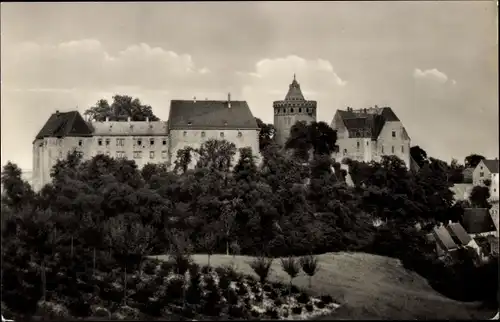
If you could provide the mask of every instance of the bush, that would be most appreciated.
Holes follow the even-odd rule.
[[[318,309],[322,309],[325,308],[325,303],[322,301],[317,301],[319,302],[315,302],[317,303],[315,304]]]
[[[310,296],[303,292],[300,292],[299,296],[297,298],[298,303],[305,304],[309,302],[310,298]]]
[[[244,307],[239,305],[230,305],[228,309],[228,315],[233,318],[240,319],[242,319],[246,317],[246,311]]]
[[[309,312],[313,312],[314,308],[314,307],[311,303],[307,303],[305,306],[306,310]]]
[[[191,266],[191,260],[190,256],[183,254],[179,252],[176,252],[170,255],[170,259],[177,274],[183,275],[188,271],[190,266]]]
[[[268,308],[265,313],[265,315],[271,319],[279,319],[279,314],[277,309],[275,308]]]
[[[300,306],[295,306],[292,308],[292,312],[294,315],[298,315],[302,313],[302,307]]]
[[[72,319],[68,309],[62,305],[57,303],[40,301],[37,306],[37,310],[35,315],[41,317],[45,319],[53,320],[57,320]]]
[[[166,292],[166,296],[170,303],[171,302],[176,302],[178,303],[183,298],[184,294],[184,290],[185,280],[178,276],[175,276],[170,279],[167,284]]]
[[[333,298],[329,295],[322,295],[321,294],[320,299],[324,304],[328,304],[333,303]]]

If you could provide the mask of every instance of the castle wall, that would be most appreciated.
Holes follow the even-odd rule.
[[[208,130],[196,129],[182,129],[178,130],[173,128],[170,132],[170,148],[169,152],[171,164],[173,165],[177,156],[177,151],[186,147],[192,147],[193,149],[197,149],[205,142],[211,139],[226,140],[235,144],[237,151],[233,159],[232,165],[236,164],[239,158],[239,148],[248,147],[252,149],[254,156],[258,157],[257,162],[258,164],[260,161],[259,142],[259,131],[256,129],[243,129],[239,130],[227,129],[212,129]],[[192,168],[196,165],[197,161],[196,155],[194,153],[192,161],[189,167]],[[224,136],[220,136],[222,132]]]
[[[310,123],[316,121],[316,101],[300,101],[294,102],[282,101],[278,101],[273,103],[274,113],[274,124],[276,131],[275,136],[275,140],[279,145],[284,145],[290,134],[291,127],[298,121],[304,121],[309,124]]]

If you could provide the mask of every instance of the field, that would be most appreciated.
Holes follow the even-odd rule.
[[[325,316],[324,319],[488,319],[494,316],[496,312],[480,310],[478,303],[464,303],[455,301],[445,297],[432,289],[424,278],[413,272],[406,270],[398,260],[385,257],[361,253],[329,253],[318,256],[320,264],[320,269],[313,279],[311,293],[317,295],[328,294],[332,296],[334,300],[343,305],[331,316]],[[233,263],[238,272],[256,276],[248,264],[253,258],[246,256],[239,256],[213,255],[211,259],[211,266],[229,265]],[[289,281],[288,277],[281,268],[279,260],[274,260],[270,277],[270,281]],[[293,281],[294,285],[306,289],[309,285],[307,277],[302,274]],[[207,255],[194,255],[193,260],[199,264],[207,265]],[[150,257],[162,260],[168,259],[166,255]]]

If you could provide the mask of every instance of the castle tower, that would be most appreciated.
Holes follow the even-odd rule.
[[[288,92],[284,100],[273,102],[274,116],[274,125],[276,130],[275,137],[276,142],[281,145],[284,145],[290,133],[291,127],[298,121],[305,121],[308,123],[316,121],[316,112],[317,102],[305,100],[294,73],[294,77],[292,82],[289,86]]]

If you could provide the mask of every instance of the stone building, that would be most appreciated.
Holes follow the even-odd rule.
[[[299,84],[296,80],[295,74],[292,83],[289,85],[289,89],[284,100],[273,102],[275,135],[275,141],[279,144],[283,146],[289,136],[291,127],[298,121],[305,121],[308,123],[316,121],[316,114],[317,102],[306,100],[303,95]]]
[[[405,128],[402,123],[390,107],[384,107],[380,108],[376,106],[366,109],[361,109],[355,110],[348,107],[347,110],[337,110],[330,126],[337,131],[337,143],[339,150],[333,156],[339,161],[345,158],[350,158],[354,160],[367,162],[374,161],[380,161],[383,155],[395,155],[405,162],[408,168],[410,164],[410,138]]]
[[[124,158],[134,160],[140,169],[147,163],[165,163],[172,166],[178,150],[188,146],[197,148],[205,141],[212,138],[219,139],[224,139],[235,144],[236,148],[251,147],[255,155],[259,157],[259,129],[247,103],[243,101],[231,101],[229,96],[228,100],[220,101],[207,100],[197,101],[175,100],[171,101],[170,117],[169,121],[132,121],[128,118],[122,121],[86,122],[78,111],[60,112],[53,113],[40,131],[33,142],[33,176],[32,180],[34,189],[38,190],[46,184],[51,181],[50,172],[57,160],[65,158],[69,152],[75,150],[81,153],[84,160],[89,159],[98,154],[104,154],[114,158]],[[194,158],[192,166],[197,162]],[[238,151],[235,160],[239,157]]]

